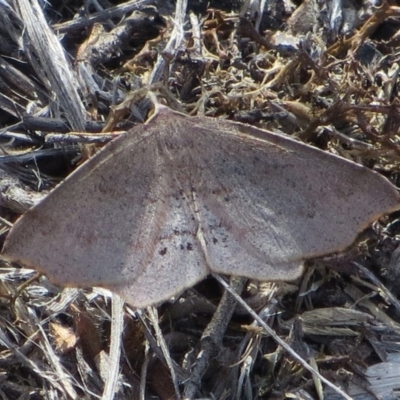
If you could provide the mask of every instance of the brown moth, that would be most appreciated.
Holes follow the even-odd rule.
[[[293,280],[301,274],[303,260],[343,250],[354,241],[358,233],[383,214],[399,209],[400,197],[395,187],[380,175],[364,167],[283,136],[236,122],[206,117],[188,117],[160,105],[156,113],[147,124],[136,127],[113,141],[56,187],[45,199],[22,216],[14,225],[7,238],[3,252],[5,258],[39,270],[57,284],[64,286],[102,286],[117,293],[133,306],[143,307],[166,300],[198,282],[211,272],[248,277],[260,280]]]

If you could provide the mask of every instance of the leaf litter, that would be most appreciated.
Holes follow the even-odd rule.
[[[108,118],[106,130],[124,131],[147,118],[146,86],[168,73],[168,85],[163,83],[157,87],[170,106],[198,117],[185,117],[185,121],[205,121],[203,114],[220,118],[221,124],[232,127],[226,117],[257,125],[261,128],[293,134],[324,149],[379,171],[396,183],[397,161],[395,86],[399,66],[389,52],[396,47],[396,36],[378,39],[372,35],[385,23],[383,17],[395,19],[399,9],[386,3],[375,9],[371,6],[356,11],[364,18],[351,19],[345,8],[332,10],[347,21],[341,27],[329,22],[323,12],[317,20],[318,29],[298,25],[308,23],[301,13],[321,5],[310,1],[294,13],[288,2],[276,2],[268,6],[265,13],[239,15],[216,9],[189,14],[191,26],[182,31],[185,8],[179,2],[175,29],[153,9],[144,8],[144,2],[136,2],[139,10],[131,19],[139,32],[157,36],[145,39],[129,26],[131,41],[118,40],[119,52],[110,47],[112,35],[124,35],[123,21],[111,20],[116,28],[102,30],[86,32],[91,53],[81,50],[79,54],[96,54],[96,44],[102,42],[103,65],[101,70],[95,58],[79,58],[74,66],[64,63],[79,79],[58,83],[70,86],[67,92],[55,87],[56,96],[67,96],[61,103],[51,95],[46,71],[58,66],[39,67],[32,56],[36,43],[25,42],[27,60],[37,78],[35,91],[23,81],[18,85],[12,79],[13,68],[8,67],[6,79],[13,90],[2,94],[2,108],[8,117],[2,123],[3,138],[12,142],[4,145],[8,161],[3,161],[1,191],[2,218],[13,221],[22,208],[18,197],[22,191],[25,207],[38,200],[32,187],[50,188],[57,173],[50,165],[59,147],[45,140],[55,133],[39,126],[27,132],[20,118],[27,110],[35,116],[46,115],[47,119],[65,117],[72,128],[89,125],[78,112],[69,121],[66,104],[74,97],[69,90],[79,90],[90,119],[100,121]],[[62,292],[45,278],[30,282],[31,272],[4,264],[3,279],[5,326],[2,330],[4,366],[14,362],[9,353],[25,368],[24,374],[5,371],[7,379],[1,390],[23,393],[28,389],[22,378],[27,370],[39,396],[44,390],[58,398],[92,397],[106,393],[108,397],[123,398],[156,394],[160,399],[176,396],[185,381],[185,394],[191,391],[188,371],[194,371],[196,349],[205,348],[202,333],[218,301],[218,288],[210,279],[185,292],[178,301],[165,303],[157,310],[161,329],[153,329],[158,315],[126,310],[122,340],[124,355],[108,351],[108,295],[99,289],[80,291],[70,289]],[[396,385],[373,387],[369,365],[385,368],[396,363],[394,355],[398,332],[395,297],[388,291],[396,285],[380,273],[390,264],[395,277],[395,261],[388,263],[396,244],[397,223],[395,213],[361,235],[357,245],[342,255],[309,263],[304,275],[291,285],[247,283],[243,295],[253,304],[259,300],[258,310],[312,365],[355,398],[368,398],[359,381],[382,396],[395,396]],[[207,373],[203,373],[192,397],[201,395],[219,398],[279,398],[286,395],[330,396],[329,387],[324,388],[290,357],[260,332],[246,329],[253,321],[237,308],[228,332],[213,337],[218,349],[211,349]],[[64,354],[48,336],[51,322],[73,328],[80,339],[75,347]],[[52,22],[55,30],[66,34],[65,46],[74,39],[73,23],[69,24],[66,8],[47,9],[45,24]],[[321,320],[333,306],[332,317],[341,327],[322,332],[307,312],[321,313]],[[41,147],[42,154],[34,162],[10,160],[10,155]],[[338,318],[344,308],[354,307],[363,314],[351,314],[361,322],[346,325],[346,318]],[[80,149],[76,146],[65,151],[58,163],[75,163]],[[3,20],[29,15],[21,8],[30,6],[23,0],[14,13],[4,13]],[[122,371],[112,387],[105,372],[111,366],[113,371]],[[22,34],[15,22],[5,35],[16,38]],[[232,236],[248,249],[248,238],[237,232]],[[365,274],[365,266],[381,277],[382,283]],[[160,354],[153,335],[167,343]],[[344,332],[352,332],[361,342],[351,343]],[[314,328],[302,327],[302,314]],[[96,18],[110,18],[110,11],[96,14]],[[64,210],[72,221],[73,204]],[[221,212],[221,205],[214,200],[210,207]],[[288,229],[289,233],[302,238],[302,231]],[[61,15],[65,18],[62,26],[53,23]],[[60,48],[49,45],[47,52],[59,52]],[[322,231],[331,234],[335,231],[330,224]],[[87,140],[93,139],[84,133],[72,132]],[[149,351],[143,347],[144,336],[150,345]],[[129,8],[132,1],[112,10]],[[366,226],[362,221],[354,231],[359,231]],[[276,22],[287,22],[288,30]],[[41,56],[38,61],[46,63],[47,57]],[[147,28],[158,26],[158,33]],[[238,331],[234,322],[243,324]],[[304,37],[301,32],[315,32]],[[374,216],[379,218],[385,207]],[[365,222],[373,222],[372,214]]]

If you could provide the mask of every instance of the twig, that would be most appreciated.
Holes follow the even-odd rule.
[[[171,358],[168,348],[161,330],[159,324],[157,308],[153,307],[147,307],[147,311],[153,326],[158,343],[162,351],[170,372],[175,392],[176,397],[180,399],[180,394],[177,377],[175,371],[174,364]]]
[[[102,400],[112,400],[117,390],[118,379],[120,366],[121,346],[121,341],[123,330],[123,309],[124,301],[117,295],[113,293],[112,300],[112,316],[111,327],[110,342],[109,365],[110,365],[109,372],[105,385],[104,391],[102,396]]]
[[[238,303],[246,309],[249,313],[264,329],[269,335],[273,337],[276,342],[283,348],[296,360],[306,369],[317,376],[320,380],[330,387],[343,397],[348,400],[352,400],[352,398],[339,388],[324,377],[317,371],[313,368],[301,357],[282,339],[277,335],[275,331],[268,326],[246,303],[219,275],[213,274],[214,278],[235,298]]]
[[[169,41],[165,47],[165,52],[170,52],[175,53],[179,48],[183,40],[184,34],[183,27],[186,14],[188,0],[178,0],[176,4],[175,12],[174,27]],[[159,82],[162,76],[164,69],[166,65],[166,61],[162,55],[159,55],[156,63],[151,73],[148,84]]]
[[[230,321],[236,305],[236,298],[240,298],[239,294],[241,293],[247,279],[243,278],[232,277],[230,281],[230,286],[224,282],[230,288],[229,292],[225,291],[222,297],[219,305],[210,322],[202,335],[200,342],[200,347],[194,368],[191,372],[190,380],[186,383],[184,393],[184,399],[193,399],[200,386],[201,380],[208,366],[210,360],[221,347],[222,342],[227,326]],[[236,294],[232,298],[232,293]]]

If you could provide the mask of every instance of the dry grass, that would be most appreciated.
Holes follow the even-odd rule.
[[[369,5],[343,9],[343,27],[330,23],[326,5],[307,0],[294,12],[281,1],[272,1],[263,18],[215,9],[190,12],[186,23],[184,4],[180,3],[172,20],[174,5],[160,1],[159,13],[148,1],[130,1],[101,12],[92,5],[90,18],[84,11],[75,19],[84,1],[45,2],[44,14],[36,1],[0,2],[0,110],[0,228],[3,241],[13,221],[42,196],[100,144],[132,126],[146,120],[149,106],[145,96],[149,88],[171,105],[187,113],[234,119],[285,133],[374,169],[399,185],[399,135],[400,118],[398,96],[400,9],[386,2],[378,9]],[[163,306],[135,312],[102,289],[60,289],[33,272],[4,262],[0,263],[0,397],[6,399],[122,398],[171,399],[185,387],[189,397],[225,399],[337,398],[341,397],[287,354],[242,307],[237,308],[225,332],[214,337],[205,371],[197,369],[199,346],[204,346],[204,331],[216,311],[222,291],[212,277]],[[302,278],[297,282],[276,284],[246,282],[242,297],[292,348],[323,376],[356,399],[397,399],[400,391],[400,304],[396,298],[399,285],[398,242],[399,226],[397,213],[375,223],[347,253],[311,262]]]

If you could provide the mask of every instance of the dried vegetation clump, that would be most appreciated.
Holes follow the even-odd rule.
[[[214,9],[178,0],[177,5],[162,1],[99,2],[6,0],[0,3],[0,144],[0,225],[2,242],[15,219],[47,193],[52,187],[104,143],[129,128],[146,120],[150,105],[146,97],[149,90],[158,93],[160,101],[189,114],[233,119],[287,134],[378,171],[398,185],[400,111],[398,98],[400,63],[400,8],[390,1],[374,2],[306,0],[296,5],[287,0],[270,1],[262,10],[254,0],[248,8],[234,2],[216,2]],[[221,299],[222,290],[211,278],[160,307],[135,312],[110,297],[110,293],[100,289],[62,290],[31,271],[4,262],[0,263],[0,397],[5,398],[150,398],[171,399],[179,396],[223,399],[340,398],[338,394],[293,358],[240,306],[231,319],[218,306],[220,300],[233,310],[234,301]],[[400,390],[400,304],[397,299],[399,284],[399,217],[396,213],[374,224],[347,253],[311,262],[301,280],[288,284],[248,282],[241,295],[263,320],[321,375],[355,399],[398,399]],[[202,361],[200,350],[209,358]]]

